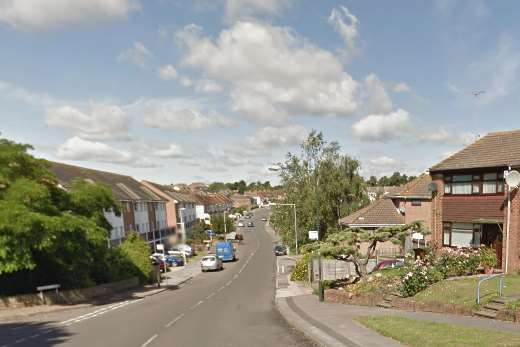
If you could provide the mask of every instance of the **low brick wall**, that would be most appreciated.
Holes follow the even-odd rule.
[[[44,301],[41,300],[39,293],[5,297],[0,297],[0,309],[15,308],[19,308],[38,305],[51,304],[75,304],[87,301],[91,299],[108,295],[139,286],[139,279],[136,277],[125,280],[99,285],[94,287],[78,289],[60,291],[57,297],[54,290],[44,292]]]
[[[415,300],[408,298],[393,297],[392,302],[392,306],[396,309],[412,311],[421,311],[442,313],[446,313],[472,316],[472,310],[462,306],[437,302],[416,302]],[[329,302],[356,305],[369,306],[374,306],[383,301],[383,295],[374,295],[370,294],[364,295],[353,295],[345,291],[333,289],[329,289],[325,291],[325,300]]]

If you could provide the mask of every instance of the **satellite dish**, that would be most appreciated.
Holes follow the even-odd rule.
[[[505,180],[508,186],[515,188],[519,186],[520,184],[520,174],[518,171],[514,170],[510,171],[509,171],[505,178]]]

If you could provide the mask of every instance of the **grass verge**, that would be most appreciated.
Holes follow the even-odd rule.
[[[459,326],[445,323],[417,320],[402,317],[392,316],[363,316],[356,319],[365,326],[376,331],[381,334],[413,347],[456,346],[520,346],[520,334],[493,331]]]

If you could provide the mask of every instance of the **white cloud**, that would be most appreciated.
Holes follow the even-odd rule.
[[[0,21],[5,23],[18,30],[38,30],[52,28],[79,23],[85,23],[127,17],[131,12],[141,9],[140,4],[138,0],[0,0]]]
[[[333,9],[328,19],[329,24],[331,24],[334,28],[342,37],[346,45],[350,50],[354,50],[356,45],[355,41],[358,36],[358,21],[357,17],[350,13],[347,7],[343,6],[338,7]]]
[[[375,114],[369,115],[355,123],[352,127],[354,135],[362,140],[369,141],[378,141],[385,142],[394,138],[400,137],[404,135],[406,136],[412,129],[410,117],[408,112],[402,109],[398,109],[397,111],[386,114]]]
[[[283,127],[264,127],[256,130],[251,136],[247,137],[248,144],[257,149],[265,149],[284,146],[286,147],[296,145],[302,142],[307,137],[307,131],[302,125],[290,125]]]
[[[164,80],[169,80],[176,79],[178,76],[177,70],[171,65],[166,65],[159,68],[158,73],[159,77]]]
[[[370,164],[374,165],[375,166],[393,166],[397,164],[398,162],[396,159],[385,156],[381,156],[379,157],[373,158],[369,160]]]
[[[69,139],[63,144],[58,147],[57,156],[62,159],[77,160],[102,162],[121,163],[127,163],[131,161],[132,157],[128,152],[116,149],[104,143],[86,140],[76,136]]]
[[[186,156],[186,153],[184,149],[179,145],[172,143],[165,148],[161,149],[155,151],[154,154],[155,155],[162,158],[182,158]]]
[[[228,20],[232,21],[241,18],[247,18],[258,14],[277,15],[284,9],[290,6],[291,0],[225,0],[226,16]]]
[[[138,42],[134,42],[133,46],[122,52],[118,55],[117,59],[119,62],[130,63],[134,64],[140,67],[146,67],[151,59],[153,58],[153,54],[142,42],[136,41]]]
[[[383,83],[375,74],[371,73],[366,77],[365,82],[366,104],[368,113],[377,113],[375,114],[387,113],[391,111],[393,107],[393,105],[389,95],[387,93]]]
[[[183,30],[177,33],[177,40],[187,49],[182,64],[201,69],[204,74],[218,80],[229,82],[233,87],[231,92],[232,110],[252,120],[263,122],[281,122],[293,115],[348,115],[357,110],[356,96],[357,84],[344,70],[341,63],[335,55],[314,45],[298,35],[292,29],[251,22],[238,22],[229,29],[222,31],[216,41],[202,36],[200,27],[193,25],[186,26]]]
[[[439,143],[443,143],[451,145],[468,145],[475,141],[476,137],[473,133],[465,132],[452,134],[442,127],[432,130],[426,130],[421,133],[417,134],[417,139],[419,140]]]
[[[392,91],[396,93],[407,93],[411,92],[411,89],[409,85],[403,82],[399,83],[397,83],[392,86]]]
[[[220,92],[223,90],[223,87],[215,81],[207,79],[201,79],[195,82],[195,90],[201,92],[209,93]]]
[[[144,125],[148,127],[183,132],[187,132],[195,130],[213,127],[233,127],[238,125],[233,120],[221,115],[214,111],[209,111],[206,115],[202,114],[195,102],[179,99],[144,99],[138,101],[130,107],[132,113],[143,115]]]
[[[70,130],[75,134],[85,139],[94,139],[98,140],[105,139],[120,139],[128,137],[128,127],[129,119],[126,113],[120,106],[108,104],[97,103],[91,102],[88,107],[80,108],[68,105],[47,108],[45,112],[46,114],[46,124],[53,127],[65,128]]]
[[[17,86],[9,82],[4,81],[0,80],[0,97],[9,99],[18,100],[30,105],[37,106],[48,106],[53,105],[60,102],[51,96],[43,93],[36,93]]]

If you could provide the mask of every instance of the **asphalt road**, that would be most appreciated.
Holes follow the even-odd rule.
[[[169,346],[310,346],[309,342],[288,326],[274,309],[275,279],[276,269],[272,238],[264,231],[264,223],[260,219],[268,214],[267,210],[257,210],[254,228],[243,228],[244,242],[238,251],[239,261],[225,264],[225,268],[222,272],[203,273],[178,290],[170,290],[139,300],[128,299],[79,310],[72,310],[40,316],[32,321],[0,325],[0,346],[134,346],[138,347]]]

